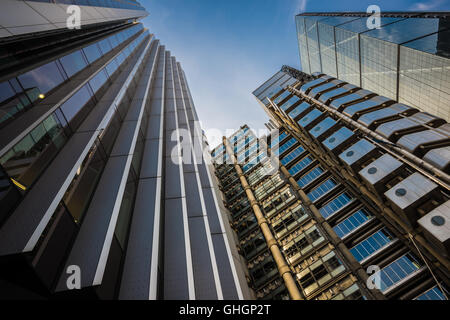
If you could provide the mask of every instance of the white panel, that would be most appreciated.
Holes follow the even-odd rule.
[[[1,0],[0,21],[0,25],[3,27],[13,27],[22,26],[39,25],[48,24],[49,22],[43,17],[25,3],[25,2],[9,0]]]
[[[26,1],[26,3],[30,6],[36,11],[43,16],[49,21],[52,23],[64,22],[66,21],[68,16],[69,16],[64,9],[59,6],[54,5],[50,5],[46,3],[35,2],[31,1]]]

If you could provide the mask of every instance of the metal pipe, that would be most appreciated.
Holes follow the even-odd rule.
[[[302,296],[298,288],[290,269],[285,260],[283,255],[278,247],[278,243],[272,234],[267,221],[259,206],[258,202],[254,196],[250,186],[242,170],[226,137],[223,137],[223,143],[237,172],[241,182],[241,184],[245,191],[254,213],[257,219],[258,224],[264,236],[268,246],[276,263],[279,273],[283,280],[290,295],[293,300],[303,300]]]
[[[353,274],[357,276],[361,283],[367,283],[369,277],[366,271],[362,267],[361,265],[354,257],[336,234],[329,224],[323,217],[315,205],[311,201],[306,194],[300,187],[284,165],[281,164],[278,158],[273,159],[274,160],[282,173],[288,180],[293,189],[297,191],[301,199],[303,204],[307,206],[311,210],[317,223],[323,227],[334,246],[338,248],[344,257]],[[375,289],[370,292],[376,299],[384,301],[385,297],[379,290]],[[266,145],[269,156],[272,150]]]

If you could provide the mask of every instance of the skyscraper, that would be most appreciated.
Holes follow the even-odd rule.
[[[450,121],[450,49],[449,45],[450,33],[450,16],[448,12],[382,12],[379,19],[379,28],[376,28],[375,20],[365,13],[303,13],[296,16],[298,39],[302,67],[302,71],[309,74],[319,72],[326,74],[368,90]]]
[[[15,298],[184,299],[240,299],[250,297],[232,235],[227,232],[225,211],[221,208],[209,168],[202,153],[192,153],[188,161],[181,161],[195,145],[204,146],[204,139],[184,72],[179,62],[138,20],[148,14],[137,1],[18,1],[2,0],[0,17],[2,54],[0,88],[0,292],[2,297]],[[69,5],[79,5],[81,28],[68,29]],[[190,141],[189,148],[181,151],[180,141]]]
[[[249,284],[259,299],[286,298],[307,300],[388,299],[444,300],[448,297],[450,273],[449,242],[450,201],[449,196],[450,171],[449,160],[449,124],[443,119],[323,73],[310,74],[285,66],[253,92],[271,119],[268,125],[270,136],[259,138],[245,125],[212,151],[218,178],[239,240],[240,251],[247,263]]]

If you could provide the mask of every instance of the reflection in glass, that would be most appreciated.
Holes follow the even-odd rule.
[[[410,18],[385,26],[380,29],[373,29],[365,33],[365,35],[371,37],[397,44],[399,44],[433,33],[437,32],[443,28],[443,24],[439,24],[441,19],[437,18]]]
[[[5,81],[6,82],[0,83],[0,127],[5,125],[15,118],[19,114],[26,110],[26,109],[30,104],[30,102],[26,95],[22,93],[16,93],[12,88],[9,82]]]
[[[60,61],[68,77],[72,76],[83,69],[87,66],[87,63],[81,51],[77,51],[61,58],[60,57]]]
[[[44,170],[53,158],[65,143],[67,138],[64,132],[64,125],[55,115],[51,115],[27,135],[3,156],[0,159],[0,163],[11,178],[18,182],[26,188],[30,186]]]
[[[85,85],[70,98],[66,102],[62,104],[60,108],[71,127],[74,131],[79,126],[91,109],[93,103],[91,100],[92,94],[88,85]]]
[[[26,91],[30,89],[37,88],[38,94],[34,91],[27,95],[33,103],[38,98],[39,94],[45,94],[60,84],[64,81],[64,79],[59,70],[55,62],[51,62],[47,64],[30,71],[24,74],[18,76],[18,80]]]
[[[94,62],[101,57],[101,53],[100,51],[97,43],[95,43],[83,49],[89,63],[93,63]]]

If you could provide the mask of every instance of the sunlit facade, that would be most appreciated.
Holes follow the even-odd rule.
[[[450,151],[449,124],[443,119],[334,77],[320,73],[309,75],[286,66],[253,92],[272,120],[270,136],[258,139],[247,125],[226,139],[212,153],[225,202],[231,213],[231,221],[239,240],[240,252],[247,264],[249,284],[258,299],[343,300],[374,299],[429,300],[445,300],[448,296],[450,268],[449,253],[450,202],[449,197]],[[377,276],[380,282],[373,282],[371,275]]]
[[[366,13],[349,13],[305,13],[296,16],[297,33],[302,69],[306,73],[321,72],[347,82],[440,117],[448,121],[450,120],[450,19],[448,13],[393,13],[381,12],[380,29],[373,29]]]
[[[2,51],[0,86],[0,298],[17,299],[156,299],[191,300],[242,299],[250,297],[233,239],[230,234],[223,207],[219,200],[209,166],[201,153],[192,161],[181,161],[181,134],[188,133],[192,145],[206,146],[184,72],[179,62],[138,20],[148,14],[136,1],[5,1],[1,2],[2,10],[8,10],[9,17],[0,20]],[[67,29],[65,10],[69,4],[81,4],[82,29]]]

